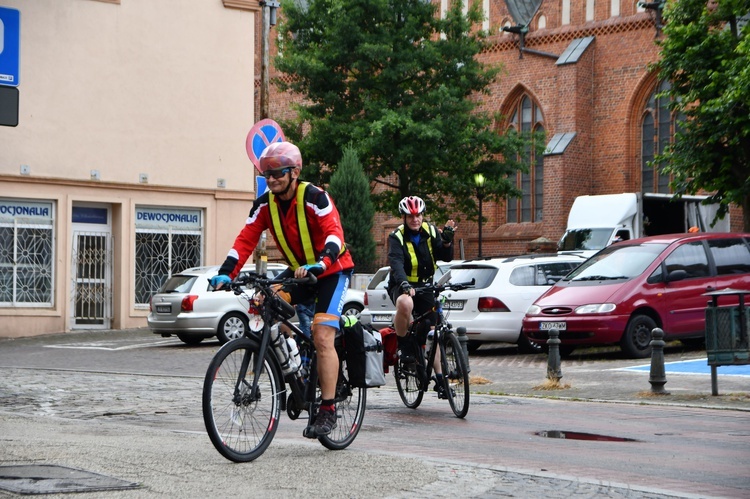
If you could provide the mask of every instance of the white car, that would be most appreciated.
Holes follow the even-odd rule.
[[[534,353],[542,351],[542,347],[531,343],[525,335],[521,334],[522,320],[529,306],[556,282],[584,262],[586,258],[576,255],[565,255],[533,254],[514,257],[478,259],[451,266],[450,273],[450,283],[460,283],[474,281],[474,287],[458,291],[447,291],[442,294],[446,299],[442,309],[454,331],[459,327],[465,328],[469,340],[468,349],[473,352],[484,342],[501,342],[517,344],[520,353]]]
[[[210,279],[217,274],[220,266],[190,268],[172,276],[150,300],[150,310],[147,321],[151,331],[164,337],[175,335],[186,344],[198,344],[206,338],[216,336],[221,344],[245,335],[248,325],[248,303],[246,299],[229,291],[212,291],[209,284]],[[364,309],[364,291],[349,289],[345,295],[344,315],[358,315]],[[285,264],[269,263],[267,269],[269,277],[274,277],[287,268]],[[243,267],[242,272],[255,271],[255,264]]]
[[[387,286],[389,279],[390,267],[386,266],[379,269],[370,281],[365,292],[364,300],[365,308],[360,315],[360,320],[365,324],[370,324],[374,329],[378,330],[389,326],[392,324],[395,313],[395,307],[387,293]],[[439,262],[434,276],[434,281],[438,281],[454,264],[462,262],[462,260],[454,260],[450,262]]]

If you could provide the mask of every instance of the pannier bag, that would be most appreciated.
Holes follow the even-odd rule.
[[[393,327],[387,327],[379,330],[382,340],[384,352],[383,361],[383,368],[385,373],[389,373],[389,367],[397,365],[398,359],[398,338]]]
[[[346,364],[350,382],[353,387],[378,387],[386,384],[383,368],[383,351],[380,332],[375,331],[369,326],[364,326],[355,316],[346,316],[342,321]]]

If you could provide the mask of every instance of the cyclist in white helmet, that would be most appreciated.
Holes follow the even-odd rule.
[[[388,257],[390,268],[390,277],[388,285],[388,293],[396,308],[394,326],[399,342],[399,354],[404,362],[414,361],[414,348],[424,344],[428,331],[419,331],[419,345],[410,344],[406,337],[413,312],[418,316],[434,307],[435,299],[431,292],[415,293],[414,287],[432,282],[437,260],[452,261],[454,253],[453,241],[456,224],[452,219],[447,221],[442,231],[434,225],[424,221],[425,203],[419,196],[408,196],[399,201],[399,210],[405,222],[388,235]],[[440,398],[445,396],[441,391],[443,384],[441,379],[442,373],[437,355],[434,368],[438,379],[435,388]]]

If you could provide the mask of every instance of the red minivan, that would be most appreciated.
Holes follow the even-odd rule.
[[[528,310],[523,320],[523,332],[532,342],[543,343],[548,339],[548,331],[554,327],[560,331],[560,350],[565,356],[578,346],[619,344],[625,355],[631,358],[643,358],[651,355],[651,330],[656,327],[664,329],[666,340],[700,341],[705,338],[705,309],[709,300],[703,293],[728,288],[750,290],[750,233],[697,233],[653,236],[616,243],[600,251],[544,293]],[[728,296],[721,305],[733,305]]]

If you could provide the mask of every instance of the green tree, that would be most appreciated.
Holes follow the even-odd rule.
[[[750,9],[749,0],[721,0],[717,2],[702,0],[680,0],[669,2],[665,8],[666,25],[663,29],[664,38],[658,42],[661,47],[661,57],[656,65],[662,78],[671,81],[671,89],[666,92],[672,100],[672,109],[685,114],[685,120],[677,131],[674,145],[656,159],[664,166],[664,171],[673,174],[673,187],[677,194],[694,194],[701,190],[714,192],[709,201],[721,203],[718,216],[725,216],[731,203],[742,206],[744,230],[750,232],[750,42],[747,35],[750,29],[746,23]]]
[[[356,150],[351,146],[347,146],[344,151],[335,173],[331,177],[329,185],[327,190],[334,200],[339,211],[345,236],[345,242],[352,255],[355,265],[355,271],[366,273],[375,272],[375,255],[376,245],[371,232],[375,211],[370,195],[369,181],[357,156]]]
[[[487,180],[485,198],[494,201],[509,194],[521,195],[507,177],[524,168],[518,159],[528,141],[520,135],[493,130],[493,117],[480,110],[481,99],[502,68],[485,66],[475,58],[484,47],[486,34],[477,28],[482,19],[479,2],[473,2],[466,15],[462,13],[462,1],[454,1],[443,20],[436,12],[436,5],[426,0],[282,0],[283,22],[278,26],[281,39],[274,66],[286,76],[275,81],[281,90],[294,92],[305,98],[296,108],[297,118],[282,125],[299,144],[317,182],[325,184],[347,144],[354,144],[376,193],[372,196],[379,211],[396,214],[398,200],[407,195],[419,195],[425,199],[433,217],[463,213],[476,219],[477,211],[473,174],[482,172]]]

